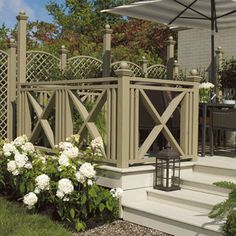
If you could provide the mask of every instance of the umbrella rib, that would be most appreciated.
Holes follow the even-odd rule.
[[[178,1],[179,0],[174,0],[175,2],[187,8],[185,9],[188,10],[188,9],[200,15],[209,20],[211,20],[209,19],[211,18],[206,15],[190,7],[193,5],[191,3],[189,6],[183,3]],[[197,0],[196,0],[192,3],[194,4]]]
[[[178,18],[185,19],[192,19],[203,20],[207,20],[209,19],[198,17],[180,17]]]
[[[236,13],[236,10],[232,10],[232,11],[226,13],[215,18],[217,19],[227,16],[231,14],[232,14]]]
[[[198,1],[199,0],[195,0],[189,5],[184,7],[186,8],[184,9],[174,18],[168,23],[170,25],[171,24],[178,18],[186,11],[191,8],[191,7],[194,3]],[[177,2],[178,4],[178,1],[174,1]]]

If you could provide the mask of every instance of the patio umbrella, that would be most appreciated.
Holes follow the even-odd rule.
[[[219,29],[228,28],[236,28],[236,0],[167,0],[153,0],[151,1],[143,1],[135,2],[129,5],[125,5],[117,7],[110,9],[103,10],[102,12],[107,12],[125,16],[127,16],[154,22],[162,23],[171,27],[177,27],[200,28],[207,29],[211,30],[211,82],[215,83],[215,71],[214,48],[214,36],[216,31],[217,33]]]

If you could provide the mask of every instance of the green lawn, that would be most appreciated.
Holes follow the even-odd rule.
[[[0,196],[0,236],[72,236],[72,233],[67,230],[61,225],[52,221],[51,219],[46,216],[35,214],[29,214],[26,209],[14,203],[7,201]]]

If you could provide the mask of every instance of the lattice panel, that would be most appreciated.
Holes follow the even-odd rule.
[[[142,77],[142,68],[136,64],[135,64],[131,62],[127,62],[128,66],[128,69],[132,71],[135,77]],[[121,68],[120,65],[121,62],[114,62],[116,63],[112,63],[111,68],[111,72],[113,76],[114,74],[114,73],[116,70]]]
[[[154,65],[147,68],[147,77],[149,78],[162,79],[166,79],[167,77],[167,71],[166,66],[160,65]]]
[[[5,52],[0,50],[0,138],[7,138],[7,100],[8,90],[7,92],[8,80],[8,56]]]
[[[60,59],[50,54],[45,52],[35,51],[31,51],[26,53],[26,81],[29,82],[42,81],[46,81],[50,80],[50,75],[59,65]]]
[[[75,56],[77,57],[70,58],[68,61],[68,70],[71,70],[73,74],[79,78],[80,79],[93,78],[97,78],[102,76],[102,61],[99,60],[95,58],[87,56]]]

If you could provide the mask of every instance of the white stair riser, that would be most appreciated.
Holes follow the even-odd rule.
[[[214,184],[209,184],[197,182],[192,181],[188,180],[181,180],[181,187],[185,189],[189,189],[202,192],[209,193],[221,196],[227,197],[229,192],[230,192],[229,190],[212,185]]]
[[[226,169],[217,167],[209,166],[200,165],[196,165],[193,167],[193,171],[196,172],[205,173],[213,175],[221,176],[234,177],[236,176],[236,170]]]
[[[222,234],[221,233],[199,227],[181,222],[165,218],[161,216],[158,216],[158,213],[155,215],[149,213],[126,207],[124,207],[123,214],[123,219],[131,222],[149,227],[177,236],[222,236]]]
[[[172,196],[161,195],[148,192],[148,200],[155,202],[164,203],[165,203],[169,205],[177,206],[181,208],[195,210],[199,212],[205,213],[209,213],[213,206],[213,204],[208,204],[200,202],[194,201],[194,199],[191,200],[187,199],[180,198]]]

